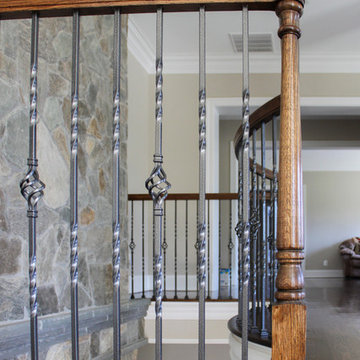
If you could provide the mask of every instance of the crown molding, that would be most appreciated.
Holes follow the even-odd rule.
[[[300,73],[360,73],[360,54],[346,53],[300,53]],[[139,62],[148,74],[155,74],[155,53],[151,45],[142,34],[132,17],[130,15],[128,25],[128,49]],[[208,53],[206,57],[206,70],[208,74],[234,74],[241,73],[242,69],[242,63],[241,54],[221,55],[210,54]],[[177,54],[179,55],[164,56],[164,65],[163,72],[169,74],[197,74],[199,69],[198,57],[191,54]],[[250,54],[250,72],[261,74],[281,72],[281,61],[279,53],[264,54],[258,53]]]

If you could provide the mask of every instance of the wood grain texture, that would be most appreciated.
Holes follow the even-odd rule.
[[[278,116],[280,113],[280,95],[278,95],[260,107],[250,115],[249,122],[250,120],[250,136],[253,131],[259,129],[262,123],[267,123],[271,121],[274,116]],[[234,140],[235,153],[238,154],[242,139],[243,135],[243,128],[244,127],[240,126],[235,135]]]
[[[293,303],[294,304],[286,304],[276,305],[272,307],[272,360],[304,360],[306,356],[306,305]]]
[[[277,244],[279,269],[276,280],[277,291],[275,296],[279,304],[273,307],[272,331],[272,360],[305,360],[306,348],[306,307],[300,302],[305,298],[303,274],[301,264],[304,258],[303,225],[302,165],[301,160],[301,131],[299,93],[299,60],[298,40],[301,35],[299,20],[302,14],[304,2],[300,0],[283,0],[278,3],[276,12],[280,20],[280,25],[278,33],[281,39],[282,57],[282,68],[280,114],[280,147],[278,209]]]
[[[0,3],[0,14],[2,14],[2,18],[13,18],[30,16],[31,11],[39,11],[41,16],[65,16],[70,15],[73,9],[82,9],[81,15],[94,14],[107,14],[113,12],[113,7],[122,7],[124,12],[150,12],[155,11],[158,6],[163,6],[165,11],[194,11],[199,9],[200,5],[206,5],[206,9],[211,11],[232,10],[240,10],[246,2],[251,10],[275,10],[277,0],[196,0],[119,0],[56,0],[52,1],[48,0],[2,0]]]
[[[206,200],[238,200],[238,193],[207,193],[205,196]],[[167,196],[166,200],[199,200],[199,194],[195,193],[182,193],[174,194],[174,193]],[[152,199],[149,194],[128,194],[128,201],[151,201]],[[266,197],[267,201],[271,199],[271,195],[270,192],[267,192]]]

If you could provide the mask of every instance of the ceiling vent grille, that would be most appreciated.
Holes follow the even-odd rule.
[[[272,52],[273,50],[272,34],[269,33],[265,34],[249,34],[249,52]],[[233,47],[234,52],[241,53],[243,48],[242,43],[242,34],[236,33],[228,33]]]

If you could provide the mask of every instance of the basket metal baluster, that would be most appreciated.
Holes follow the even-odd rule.
[[[163,111],[162,107],[163,91],[163,34],[163,12],[162,8],[158,8],[156,22],[156,97],[155,120],[155,153],[153,158],[154,166],[149,178],[146,180],[145,185],[153,200],[154,232],[154,270],[155,304],[155,312],[156,316],[155,325],[155,360],[162,360],[162,247],[162,232],[163,204],[167,196],[171,186],[166,177],[166,174],[162,166],[163,161],[162,148],[162,125]]]
[[[44,195],[45,184],[39,178],[38,170],[37,147],[37,86],[38,64],[38,44],[39,22],[38,14],[33,12],[32,17],[31,42],[31,57],[30,80],[30,117],[29,130],[29,156],[27,161],[28,169],[26,174],[20,183],[20,192],[27,202],[27,216],[29,220],[29,283],[30,305],[30,330],[31,360],[38,360],[38,324],[37,317],[38,313],[37,292],[36,254],[36,219],[38,216],[37,204]]]

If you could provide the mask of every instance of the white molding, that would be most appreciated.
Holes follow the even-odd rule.
[[[198,302],[194,301],[188,302],[163,302],[163,320],[198,320]],[[226,320],[226,321],[236,315],[238,310],[238,302],[221,302],[217,301],[215,302],[206,302],[206,317],[207,321],[216,320]],[[152,302],[147,313],[146,320],[155,320],[155,302]]]
[[[340,278],[344,277],[344,275],[343,270],[339,270],[333,269],[331,270],[305,270],[304,274],[305,278]]]
[[[155,54],[150,45],[141,32],[138,28],[135,22],[131,16],[129,16],[128,23],[128,39],[127,43],[128,49],[148,74],[155,73],[154,68],[155,70]]]
[[[355,54],[321,53],[300,53],[300,73],[360,73],[360,55]],[[155,51],[150,44],[142,34],[133,18],[129,15],[128,30],[128,48],[129,50],[149,74],[155,74],[155,69],[154,63],[155,55]],[[208,53],[206,61],[207,73],[212,74],[234,74],[241,73],[242,69],[242,59],[241,54],[216,55]],[[164,59],[164,73],[171,74],[198,74],[198,57],[190,54],[183,54],[167,56],[165,52]],[[251,73],[281,73],[281,61],[279,53],[261,54],[255,53],[250,55],[250,69]]]
[[[169,338],[163,338],[162,343],[165,344],[198,344],[198,339],[196,338],[189,338],[181,339],[177,338],[173,339]],[[225,339],[205,339],[205,344],[229,344],[229,339],[227,338],[223,338]],[[155,339],[153,338],[148,338],[148,343],[151,344],[155,344]]]

